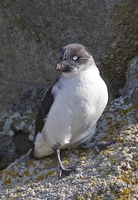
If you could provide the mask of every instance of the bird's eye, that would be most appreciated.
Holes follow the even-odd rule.
[[[77,56],[73,56],[72,58],[74,61],[78,60],[78,57]]]

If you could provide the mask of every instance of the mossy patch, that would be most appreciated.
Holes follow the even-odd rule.
[[[45,179],[45,174],[43,174],[39,176],[35,179],[37,180],[41,180]]]
[[[46,178],[52,175],[57,175],[58,173],[54,171],[51,171],[47,172],[45,176]]]
[[[11,183],[11,181],[12,183],[11,178],[6,179],[4,181],[4,185],[7,185]]]
[[[33,160],[29,160],[27,164],[28,168],[30,166],[34,166],[35,168],[36,165]]]
[[[131,170],[126,170],[128,171],[121,171],[122,176],[121,176],[117,178],[127,183],[128,184],[132,184],[136,183],[136,179],[135,179]]]
[[[116,194],[116,197],[117,195],[120,199],[125,200],[128,200],[131,196],[131,189],[129,188],[125,188],[125,189],[120,192],[121,193]],[[116,198],[115,200],[117,200]],[[120,197],[121,197],[122,198],[120,198]]]
[[[96,197],[94,197],[94,200],[102,200],[104,197],[104,195],[100,195]]]
[[[25,170],[22,175],[26,176],[30,176],[30,172],[27,170]]]

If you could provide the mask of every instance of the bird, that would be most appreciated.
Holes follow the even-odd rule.
[[[35,123],[35,127],[34,146],[31,153],[31,157],[37,158],[41,158],[52,154],[55,152],[57,157],[60,171],[60,177],[68,175],[75,170],[77,163],[70,166],[66,167],[62,164],[60,153],[62,149],[69,148],[74,148],[91,140],[92,136],[95,134],[96,124],[98,120],[103,112],[107,104],[108,100],[108,92],[107,85],[101,77],[92,55],[88,49],[84,45],[75,43],[71,43],[61,48],[60,53],[60,57],[54,69],[55,72],[60,72],[61,74],[59,78],[48,88],[44,97],[41,103],[41,106],[37,115]]]

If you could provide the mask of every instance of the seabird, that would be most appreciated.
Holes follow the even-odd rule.
[[[71,171],[75,170],[76,164],[68,167],[64,167],[61,160],[60,155],[61,149],[68,148],[73,148],[90,140],[95,132],[96,125],[97,121],[101,115],[104,110],[108,100],[108,94],[107,87],[105,83],[101,77],[98,69],[91,54],[86,47],[80,44],[73,43],[63,47],[60,52],[60,58],[58,63],[55,68],[56,73],[57,71],[62,73],[59,79],[52,84],[47,91],[43,100],[42,99],[41,107],[36,118],[35,126],[34,147],[31,154],[32,155],[37,158],[47,156],[55,152],[57,156],[60,168],[60,177],[64,175],[69,175]]]

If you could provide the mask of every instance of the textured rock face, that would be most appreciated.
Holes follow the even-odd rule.
[[[59,47],[73,42],[82,43],[90,49],[101,72],[108,85],[111,96],[117,96],[119,88],[124,86],[125,82],[125,73],[128,61],[136,55],[136,45],[138,28],[137,23],[137,12],[136,14],[137,2],[134,0],[118,1],[106,1],[108,0],[100,1],[88,0],[84,1],[80,0],[70,1],[60,0],[44,1],[46,0],[36,1],[6,0],[0,2],[1,11],[0,22],[1,31],[0,64],[0,103],[1,101],[0,110],[4,109],[23,89],[33,85],[44,85],[53,79],[53,69],[58,59]]]
[[[24,154],[31,148],[33,143],[30,141],[33,140],[34,128],[34,123],[35,113],[30,112],[30,110],[28,110],[28,112],[21,114],[18,112],[2,112],[0,115],[0,170],[4,169],[5,168],[12,162],[17,158]]]
[[[137,200],[138,198],[138,144],[138,106],[126,103],[126,98],[122,97],[114,100],[107,106],[105,111],[98,122],[96,136],[92,141],[107,141],[111,139],[115,139],[116,143],[109,146],[106,150],[96,153],[94,149],[85,149],[77,148],[74,150],[68,150],[62,151],[62,156],[64,165],[69,165],[80,161],[77,167],[77,171],[64,178],[59,181],[58,174],[58,167],[56,158],[54,154],[39,160],[29,159],[28,154],[24,155],[18,159],[7,168],[0,172],[0,183],[1,187],[0,192],[0,199],[32,199],[30,200],[43,199],[55,200],[59,199],[64,200],[69,199],[74,200],[78,199],[79,200],[89,199],[96,200]]]
[[[1,143],[0,148],[0,170],[4,169],[5,168],[17,158],[18,158],[18,156],[15,151],[15,145],[11,136],[7,135],[0,135],[0,145]]]
[[[128,97],[128,101],[134,103],[134,104],[138,104],[138,56],[137,56],[131,60],[128,65],[128,68],[126,72],[126,83],[124,87],[120,90],[120,92],[123,96],[127,95]]]
[[[34,127],[34,120],[36,115],[36,111],[40,105],[40,101],[44,94],[47,86],[52,80],[56,78],[56,74],[53,74],[53,69],[58,59],[59,48],[64,45],[74,42],[81,43],[88,47],[91,51],[99,68],[102,75],[107,83],[111,97],[117,97],[119,88],[123,87],[120,91],[121,95],[127,95],[130,102],[137,103],[138,95],[138,76],[136,50],[138,28],[137,23],[136,2],[131,0],[123,1],[93,1],[88,0],[82,1],[78,0],[72,1],[57,0],[47,1],[44,0],[38,1],[5,0],[0,2],[0,6],[1,10],[0,15],[1,34],[0,61],[0,110],[4,110],[9,103],[12,103],[8,107],[9,112],[5,112],[0,115],[0,143],[2,144],[0,150],[0,169],[4,169],[7,165],[30,149],[32,145],[29,141],[33,139]]]

